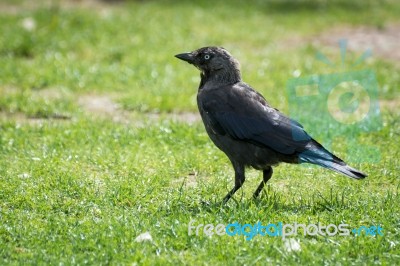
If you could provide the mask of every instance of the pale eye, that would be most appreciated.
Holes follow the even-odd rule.
[[[210,59],[210,55],[206,54],[204,57],[205,61],[206,60]]]

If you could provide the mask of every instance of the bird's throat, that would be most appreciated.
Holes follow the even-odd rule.
[[[220,69],[216,70],[210,71],[205,71],[203,70],[200,75],[201,79],[200,85],[200,89],[204,84],[209,83],[214,83],[220,85],[225,85],[234,84],[241,81],[241,75],[239,70],[226,71],[225,69]]]

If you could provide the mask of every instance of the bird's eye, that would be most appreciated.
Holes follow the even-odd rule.
[[[204,55],[204,59],[206,60],[210,59],[210,55],[209,54],[205,54],[207,55]]]

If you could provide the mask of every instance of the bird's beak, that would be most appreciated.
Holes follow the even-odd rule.
[[[177,58],[187,62],[191,64],[193,64],[194,60],[194,55],[190,52],[186,53],[183,53],[175,55],[176,58],[177,56]]]

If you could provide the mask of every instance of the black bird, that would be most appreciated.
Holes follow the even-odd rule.
[[[263,180],[254,193],[253,198],[258,197],[266,182],[271,178],[273,171],[272,167],[282,162],[295,164],[306,163],[316,164],[343,174],[355,179],[362,179],[367,175],[349,166],[345,162],[328,151],[319,143],[309,136],[300,123],[289,118],[278,110],[270,106],[262,95],[242,81],[238,62],[228,51],[221,47],[204,47],[192,52],[177,54],[176,57],[197,67],[201,72],[201,79],[197,96],[198,107],[207,133],[216,146],[228,156],[233,166],[235,173],[235,187],[223,198],[225,204],[243,184],[245,180],[245,167],[252,167],[263,172]]]

